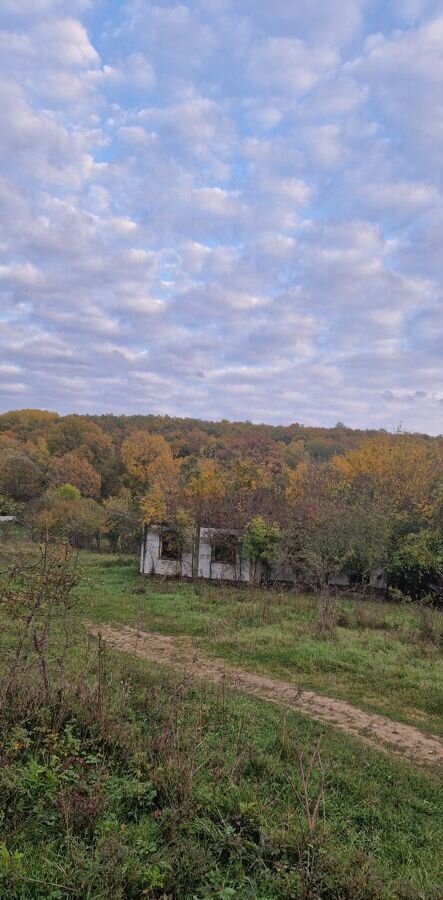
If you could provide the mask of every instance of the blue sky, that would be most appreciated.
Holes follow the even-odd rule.
[[[0,12],[0,408],[37,406],[65,412],[149,412],[273,422],[360,426],[443,432],[443,345],[441,200],[443,44],[442,4],[433,0],[273,0],[191,0],[181,3],[140,0],[3,0]]]

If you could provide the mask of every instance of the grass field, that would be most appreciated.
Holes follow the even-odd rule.
[[[312,597],[259,589],[224,587],[216,585],[163,582],[140,577],[133,559],[84,554],[81,561],[85,577],[80,591],[87,616],[95,621],[119,622],[169,634],[190,636],[209,653],[253,670],[277,675],[333,697],[347,700],[368,710],[381,713],[437,734],[443,734],[443,646],[435,639],[442,621],[442,614],[434,613],[434,639],[425,639],[420,612],[411,605],[395,605],[387,602],[337,599],[337,626],[332,634],[318,634],[318,599]]]
[[[63,721],[54,729],[54,708],[37,709],[17,727],[14,708],[1,720],[0,749],[3,765],[0,787],[0,896],[14,900],[121,900],[146,897],[161,900],[432,900],[443,898],[443,784],[441,776],[373,751],[346,735],[266,703],[189,680],[116,652],[107,650],[104,665],[104,710],[95,710],[97,673],[92,662],[87,664],[82,634],[70,660],[73,685],[84,675],[84,687],[73,689]],[[339,624],[332,635],[318,635],[315,599],[274,593],[139,579],[133,559],[82,553],[83,580],[76,592],[79,606],[73,610],[72,629],[84,619],[130,624],[177,635],[189,635],[209,653],[273,673],[441,733],[442,655],[438,645],[423,639],[419,615],[414,608],[339,600]],[[319,736],[321,761],[316,758],[307,791],[311,810],[325,783],[317,826],[309,830],[301,778],[300,755],[306,772]],[[8,621],[3,619],[3,639],[8,643]],[[3,548],[3,556],[10,558],[15,548]]]

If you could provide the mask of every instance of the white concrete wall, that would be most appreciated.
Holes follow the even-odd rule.
[[[144,544],[141,551],[140,566],[140,573],[150,575],[193,577],[193,557],[192,552],[185,552],[181,561],[177,560],[162,559],[160,555],[162,527],[153,525],[146,530]],[[250,577],[250,564],[248,559],[241,559],[238,550],[236,565],[218,562],[212,562],[212,549],[211,536],[214,532],[222,534],[232,534],[229,530],[201,528],[198,552],[198,560],[197,573],[198,577],[209,579],[248,582]]]
[[[152,526],[146,530],[145,542],[141,552],[140,571],[142,574],[146,574],[166,576],[179,576],[192,577],[192,552],[184,552],[181,560],[162,559],[160,555],[161,545],[161,533],[162,529],[158,526]]]
[[[250,563],[248,559],[241,558],[238,549],[236,566],[218,562],[211,562],[212,556],[212,551],[211,536],[214,534],[233,534],[227,529],[220,529],[200,528],[200,534],[198,568],[198,576],[202,578],[248,582],[250,579]]]

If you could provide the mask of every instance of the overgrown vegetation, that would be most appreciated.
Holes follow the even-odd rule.
[[[364,591],[375,569],[387,570],[391,589],[413,599],[424,599],[438,605],[443,603],[443,439],[419,435],[353,431],[340,424],[333,429],[313,429],[296,424],[281,428],[247,423],[211,422],[163,417],[65,416],[38,410],[21,410],[0,415],[0,509],[15,509],[37,539],[69,540],[76,547],[97,549],[104,545],[116,552],[132,552],[138,547],[142,523],[162,523],[175,530],[181,545],[195,526],[223,527],[241,531],[244,547],[251,555],[256,570],[269,574],[275,567],[290,574],[290,580],[326,593],[333,578],[344,574]]]
[[[17,554],[13,567],[4,572],[0,595],[3,647],[0,693],[0,895],[15,900],[66,900],[120,900],[124,898],[282,900],[376,900],[437,900],[441,895],[443,826],[441,816],[443,797],[441,779],[376,754],[327,728],[321,737],[318,727],[304,718],[258,702],[189,682],[109,652],[101,641],[88,643],[78,624],[93,585],[77,586],[79,566],[66,547],[47,548],[41,556]],[[128,588],[135,581],[130,567],[111,557],[93,571],[98,591],[112,606],[118,580]],[[197,596],[191,588],[173,595],[185,618],[194,611],[196,628],[215,598]],[[119,593],[119,615],[138,614],[138,605],[146,596]],[[236,592],[239,616],[252,613]],[[100,612],[96,597],[88,601],[87,615]]]

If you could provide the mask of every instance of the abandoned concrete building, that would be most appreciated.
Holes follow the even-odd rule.
[[[253,560],[243,554],[241,546],[241,533],[235,530],[206,527],[196,528],[193,534],[184,542],[173,528],[163,525],[152,525],[145,528],[140,561],[140,573],[153,576],[195,578],[242,583],[294,583],[296,579],[287,567],[275,566],[270,567],[257,560]],[[370,586],[377,589],[383,589],[386,585],[383,569],[378,569],[371,574]],[[329,582],[338,587],[346,587],[351,583],[347,575],[340,575]]]
[[[196,530],[190,541],[182,547],[178,536],[172,529],[159,525],[153,525],[146,529],[142,549],[140,570],[142,574],[169,576],[193,577],[229,581],[240,581],[247,582],[251,580],[250,561],[241,556],[239,533],[231,530],[202,527]]]

